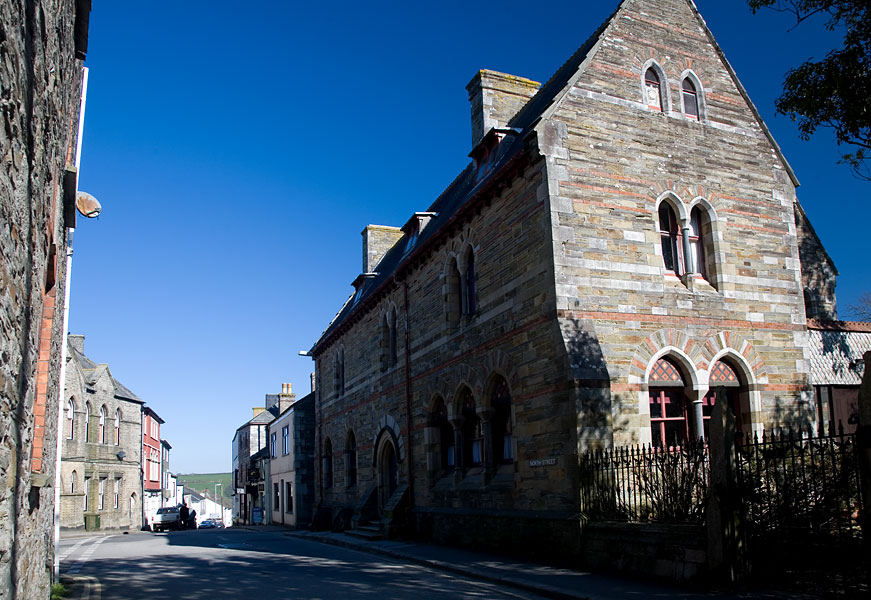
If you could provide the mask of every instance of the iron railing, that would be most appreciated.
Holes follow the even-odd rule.
[[[581,456],[581,491],[584,515],[591,520],[613,520],[633,522],[659,521],[664,522],[703,522],[710,478],[708,448],[703,445],[686,445],[681,447],[661,448],[649,446],[628,446],[589,452]]]
[[[811,429],[765,432],[762,438],[745,438],[736,445],[736,459],[739,491],[753,537],[776,537],[783,541],[792,538],[815,538],[818,542],[830,538],[860,540],[862,533],[859,520],[862,509],[862,501],[856,435],[832,432],[828,435],[814,436]]]

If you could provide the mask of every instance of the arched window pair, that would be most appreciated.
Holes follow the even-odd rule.
[[[710,282],[713,268],[705,246],[713,246],[711,219],[702,206],[696,205],[691,209],[688,222],[683,223],[679,221],[674,207],[668,201],[661,201],[658,211],[658,227],[663,264],[666,270],[680,276],[691,274],[697,274]]]
[[[439,447],[433,451],[433,458],[437,458],[437,470],[441,472],[485,466],[492,468],[514,461],[511,410],[511,397],[507,382],[502,376],[495,376],[489,387],[487,402],[491,410],[483,412],[484,420],[478,413],[473,395],[470,389],[464,386],[457,396],[457,406],[460,417],[456,430],[448,420],[447,408],[442,398],[436,398],[430,417],[429,427],[436,430],[433,434],[434,441]]]
[[[453,325],[459,324],[461,317],[471,317],[477,313],[477,275],[475,257],[473,249],[469,247],[461,257],[451,258],[446,275],[446,313],[448,322]]]
[[[657,447],[678,446],[695,437],[701,437],[700,433],[694,430],[694,422],[693,407],[687,396],[687,378],[675,361],[668,357],[661,357],[654,365],[649,376],[649,392],[651,435],[652,444]],[[709,435],[708,423],[718,398],[724,399],[736,417],[737,429],[741,430],[744,423],[746,410],[742,410],[741,394],[746,392],[746,388],[734,367],[726,360],[719,360],[712,367],[709,378],[709,391],[701,400],[702,419],[705,439]]]
[[[644,81],[644,98],[648,108],[662,112],[667,106],[667,81],[663,82],[665,78],[661,70],[651,65],[645,72]],[[699,88],[691,76],[687,73],[681,81],[681,110],[686,117],[698,120],[700,116]]]
[[[98,434],[97,443],[103,444],[107,444],[107,410],[105,406],[100,407],[98,426]],[[120,410],[116,408],[114,419],[114,426],[112,440],[114,445],[120,445]],[[86,415],[89,415],[89,410],[86,410]],[[70,426],[73,420],[70,417]],[[86,439],[88,432],[86,427]]]
[[[396,311],[392,306],[382,320],[381,325],[381,370],[385,371],[393,367],[397,364],[398,351],[397,336],[397,324]]]

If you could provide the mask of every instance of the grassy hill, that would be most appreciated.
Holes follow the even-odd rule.
[[[218,490],[219,495],[230,498],[233,492],[232,485],[232,473],[210,473],[208,474],[177,474],[178,482],[183,484],[188,488],[200,492],[205,490],[214,493],[216,484],[220,484]]]

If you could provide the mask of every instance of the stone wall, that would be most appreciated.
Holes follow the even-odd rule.
[[[801,205],[796,202],[795,220],[802,270],[802,284],[804,289],[806,317],[824,320],[837,320],[836,288],[838,272],[832,260],[826,251],[809,220]]]
[[[143,524],[142,485],[142,402],[132,399],[124,399],[106,365],[95,365],[86,359],[85,366],[95,366],[95,369],[83,369],[84,336],[70,336],[69,359],[65,375],[61,476],[61,529],[83,529],[86,525],[86,515],[90,515],[89,528],[95,527],[99,516],[99,530],[139,530]],[[100,439],[100,408],[106,410],[105,440]],[[117,444],[114,431],[116,410],[120,417]],[[100,480],[104,481],[102,509],[99,500]],[[116,481],[118,486],[117,507],[115,503],[115,489]],[[74,413],[70,422],[69,406],[71,402]]]
[[[74,164],[75,142],[82,74],[81,63],[77,61],[74,34],[76,2],[71,0],[12,1],[2,3],[0,14],[0,104],[4,125],[0,128],[3,174],[0,178],[0,228],[0,287],[0,354],[3,360],[0,369],[0,550],[0,598],[47,598],[52,576],[54,485],[66,247],[63,197],[75,197],[75,178],[65,177],[66,168]]]
[[[700,399],[707,392],[710,369],[720,358],[728,361],[743,379],[746,425],[757,429],[787,417],[808,423],[813,417],[809,409],[808,360],[800,259],[794,213],[795,187],[789,171],[743,90],[687,0],[628,0],[605,30],[601,41],[554,110],[553,118],[538,126],[540,150],[548,157],[553,248],[558,296],[557,309],[577,383],[580,435],[585,444],[650,442],[648,374],[655,360],[665,352],[683,368],[688,399]],[[705,274],[687,275],[665,269],[658,210],[666,202],[686,228],[693,208],[701,211],[700,236],[705,257]],[[649,65],[659,67],[664,110],[652,109],[645,99],[642,81]],[[680,85],[686,76],[698,82],[699,118],[686,113]]]

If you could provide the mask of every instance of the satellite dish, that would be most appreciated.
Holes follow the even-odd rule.
[[[102,208],[100,202],[92,195],[86,192],[78,191],[76,197],[76,208],[81,215],[88,218],[93,218],[98,216],[101,212]]]

